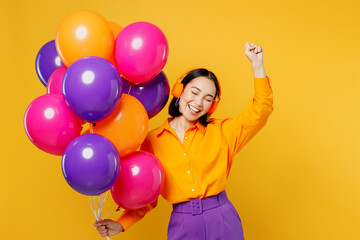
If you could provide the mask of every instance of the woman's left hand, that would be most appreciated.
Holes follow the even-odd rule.
[[[261,46],[256,45],[252,43],[246,42],[245,46],[245,50],[244,51],[245,55],[246,55],[253,65],[259,66],[259,65],[263,64],[263,50]]]
[[[101,236],[101,237],[112,236],[113,236],[123,231],[124,231],[124,229],[120,223],[112,220],[110,219],[103,219],[105,220],[97,221],[92,225],[94,225]]]

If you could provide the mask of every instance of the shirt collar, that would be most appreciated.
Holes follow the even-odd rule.
[[[158,136],[164,132],[166,130],[171,132],[175,132],[174,131],[170,125],[169,122],[174,118],[168,118],[160,127],[155,130],[156,135]],[[202,135],[205,135],[206,129],[206,127],[202,125],[198,120],[195,125],[190,128],[191,129],[197,128]]]

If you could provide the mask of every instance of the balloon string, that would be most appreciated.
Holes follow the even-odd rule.
[[[117,207],[108,214],[103,218],[105,219],[112,213],[118,209],[118,207]]]
[[[129,86],[129,89],[127,94],[130,94],[131,89],[132,85],[131,83]]]
[[[91,201],[91,197],[90,196],[88,202],[92,210],[95,217],[96,220],[97,218],[97,216],[95,211],[92,205],[90,199]]]
[[[98,201],[97,202],[94,195],[93,197],[94,203],[94,207],[92,204],[92,198],[89,196],[88,202],[95,217],[96,221],[101,221],[101,215],[103,208],[108,192],[105,193],[107,194],[103,194],[96,196],[98,197]],[[119,208],[116,208],[107,215],[106,216],[104,219],[117,209]],[[97,211],[95,211],[96,205],[96,201],[98,205],[98,207]],[[107,235],[106,238],[107,240],[111,240],[110,239]]]
[[[98,195],[98,218],[101,219],[101,211],[102,209],[101,208],[100,195]]]
[[[89,129],[90,133],[94,133],[93,125],[94,124],[90,122],[89,125]]]
[[[107,191],[104,197],[104,194],[102,194],[102,198],[101,207],[101,211],[102,211],[104,204],[108,193]]]

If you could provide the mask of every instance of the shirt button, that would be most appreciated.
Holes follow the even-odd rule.
[[[194,190],[196,189],[192,189],[192,192],[196,191]]]
[[[188,174],[190,174],[190,171],[187,171]]]
[[[184,157],[185,156],[188,154],[184,153]]]
[[[185,137],[186,140],[188,137]]]

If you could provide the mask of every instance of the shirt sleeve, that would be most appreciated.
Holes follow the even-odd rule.
[[[269,116],[273,110],[273,93],[270,85],[270,81],[268,77],[263,78],[254,78],[255,95],[247,104],[245,110],[234,118],[228,118],[221,121],[221,126],[222,132],[225,138],[228,143],[229,148],[230,156],[234,156],[251,138],[255,136],[258,131],[265,125]]]
[[[146,206],[142,208],[129,210],[125,210],[125,211],[117,220],[122,226],[124,230],[125,231],[126,231],[133,225],[138,221],[142,219],[147,213],[157,206],[158,199],[157,199],[153,201],[153,202]]]
[[[138,221],[142,219],[147,213],[157,206],[158,200],[158,198],[151,203],[144,207],[137,209],[125,210],[125,212],[116,220],[123,226],[125,232],[127,230]],[[147,137],[142,144],[140,150],[149,152],[153,154],[153,150],[151,144],[148,139]]]

